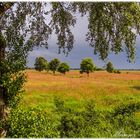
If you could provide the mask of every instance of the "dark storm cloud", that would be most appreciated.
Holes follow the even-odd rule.
[[[74,47],[68,56],[66,57],[63,53],[59,54],[58,53],[58,47],[56,44],[57,40],[55,35],[53,34],[48,42],[49,44],[49,49],[41,48],[37,49],[36,47],[34,50],[35,51],[30,52],[28,59],[28,66],[32,67],[34,66],[34,62],[36,57],[42,56],[48,60],[49,61],[54,58],[57,58],[64,62],[67,62],[73,68],[79,68],[81,60],[86,57],[91,57],[94,61],[95,64],[99,67],[103,67],[105,64],[105,62],[99,59],[98,55],[94,55],[93,52],[93,48],[89,46],[88,42],[85,41],[85,36],[87,32],[88,23],[87,21],[87,17],[82,17],[82,18],[78,15],[76,15],[77,21],[75,28],[72,28],[72,32],[74,33],[75,39]],[[121,69],[132,69],[136,68],[139,69],[140,67],[140,46],[140,37],[138,37],[136,44],[137,50],[135,63],[131,63],[127,62],[127,60],[126,53],[122,53],[118,55],[113,54],[109,55],[109,56],[108,60],[112,61],[115,67]]]

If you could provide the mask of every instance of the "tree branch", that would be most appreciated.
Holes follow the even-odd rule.
[[[14,2],[0,2],[0,16],[1,16],[9,9],[14,5]]]

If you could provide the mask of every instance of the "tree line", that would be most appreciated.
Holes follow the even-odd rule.
[[[52,71],[54,75],[56,72],[57,71],[63,74],[67,74],[65,73],[68,72],[70,69],[70,67],[68,63],[64,62],[60,62],[60,60],[56,58],[52,59],[49,63],[45,58],[41,57],[37,57],[35,60],[35,62],[34,67],[35,65],[35,70],[39,71],[43,71],[44,70],[48,72],[51,71]],[[85,58],[83,59],[82,60],[80,64],[80,72],[81,74],[86,73],[89,77],[89,73],[91,72],[94,72],[96,69],[97,71],[101,69],[99,67],[98,69],[91,58]],[[106,71],[110,73],[120,73],[120,71],[119,70],[115,70],[113,64],[110,62],[109,61],[106,65]]]
[[[41,71],[46,70],[48,73],[48,71],[52,71],[53,73],[54,75],[56,71],[57,71],[64,74],[70,70],[70,68],[68,64],[64,62],[61,63],[59,59],[55,58],[49,62],[44,58],[42,57],[37,57],[35,61],[35,65],[34,63],[35,68],[37,71]]]

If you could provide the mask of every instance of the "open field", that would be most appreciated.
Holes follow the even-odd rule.
[[[50,73],[42,72],[38,72],[34,70],[26,70],[28,81],[25,86],[26,93],[25,91],[23,98],[23,99],[20,105],[24,107],[39,107],[43,108],[48,111],[52,109],[54,106],[54,97],[60,97],[64,99],[62,100],[65,100],[67,106],[73,107],[78,110],[83,108],[82,107],[83,103],[89,99],[93,99],[96,103],[99,109],[110,109],[114,106],[118,105],[120,103],[134,101],[140,101],[140,71],[124,71],[120,74],[108,73],[105,71],[98,71],[93,73],[92,72],[88,78],[86,74],[81,75],[78,71],[71,71],[65,75],[60,75],[62,74],[57,73],[54,75]]]
[[[26,70],[28,81],[25,85],[25,91],[23,95],[23,98],[18,106],[12,111],[8,121],[8,133],[8,137],[21,138],[78,138],[140,138],[140,71],[124,71],[120,74],[108,73],[105,71],[98,71],[91,73],[89,77],[85,74],[83,75],[79,74],[79,71],[71,71],[65,75],[57,73],[54,75],[51,73],[42,72],[38,72],[34,70]]]

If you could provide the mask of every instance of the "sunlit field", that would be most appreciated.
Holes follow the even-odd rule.
[[[65,75],[58,73],[54,74],[45,72],[46,71],[40,72],[33,70],[26,70],[27,81],[24,87],[24,92],[19,104],[16,109],[12,111],[10,118],[8,122],[8,137],[12,137],[16,138],[23,137],[33,138],[31,137],[42,138],[130,138],[140,138],[140,73],[139,71],[121,71],[121,74],[109,73],[105,71],[96,71],[90,74],[89,77],[85,74],[80,74],[78,70],[71,71]]]
[[[126,102],[136,101],[140,101],[140,71],[121,71],[121,74],[108,73],[105,71],[97,71],[93,73],[90,74],[89,77],[85,74],[80,74],[79,71],[71,71],[67,73],[64,75],[57,73],[54,76],[52,73],[42,72],[38,72],[34,70],[28,70],[26,71],[27,77],[27,82],[24,87],[25,91],[22,101],[20,103],[21,106],[26,108],[31,107],[39,107],[44,109],[49,112],[54,106],[54,97],[58,97],[62,98],[65,102],[67,106],[72,107],[79,110],[82,109],[82,106],[84,102],[90,99],[92,99],[96,102],[97,107],[103,110],[109,110],[113,107],[121,103]]]

